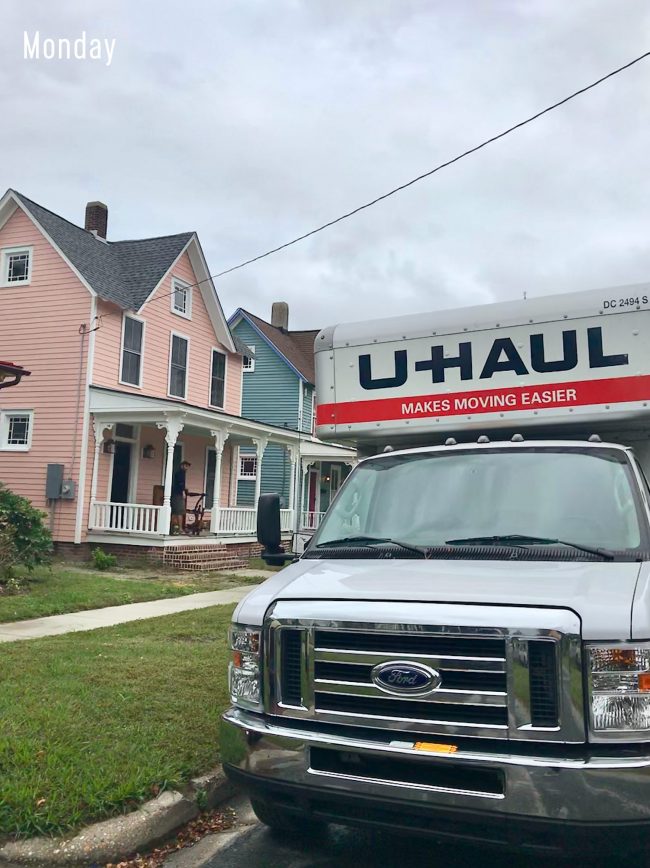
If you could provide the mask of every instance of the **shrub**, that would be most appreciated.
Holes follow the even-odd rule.
[[[98,570],[103,571],[115,567],[117,563],[117,559],[115,555],[104,552],[101,548],[97,547],[92,551],[93,566]]]
[[[51,535],[44,523],[46,515],[33,507],[29,500],[10,491],[4,484],[0,482],[0,580],[5,581],[10,578],[15,567],[21,567],[30,571],[35,567],[48,562],[52,551],[52,542]]]

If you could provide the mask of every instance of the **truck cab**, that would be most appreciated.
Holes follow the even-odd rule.
[[[644,470],[649,453],[650,309],[642,288],[621,297],[637,300],[623,309],[603,306],[614,294],[588,293],[419,317],[335,327],[316,338],[318,391],[332,399],[319,407],[319,435],[354,440],[366,456],[347,479],[301,558],[253,591],[235,610],[231,632],[231,707],[223,717],[223,759],[226,772],[249,791],[258,816],[271,826],[287,829],[328,822],[365,824],[552,853],[616,846],[619,851],[641,844],[650,829],[650,500]],[[279,530],[263,518],[259,528],[270,553],[278,550]]]

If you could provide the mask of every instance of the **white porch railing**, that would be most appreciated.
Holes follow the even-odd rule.
[[[315,531],[318,527],[325,513],[321,512],[303,511],[301,515],[301,530],[310,530]]]
[[[220,507],[219,512],[219,519],[217,533],[224,535],[239,535],[256,536],[256,509],[239,507]],[[288,532],[292,531],[292,510],[283,508],[280,512],[281,532]]]
[[[106,502],[96,502],[91,505],[89,529],[99,531],[119,531],[124,533],[159,534],[159,520],[160,506]],[[219,511],[217,534],[225,536],[256,536],[256,512],[255,508],[221,507]],[[288,508],[280,511],[281,530],[284,534],[293,530],[293,511]]]
[[[91,507],[89,527],[93,530],[106,530],[136,533],[158,533],[159,506],[134,504],[130,503],[95,502]]]

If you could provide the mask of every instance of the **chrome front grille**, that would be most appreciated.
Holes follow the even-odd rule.
[[[507,728],[506,652],[504,639],[443,636],[316,629],[314,639],[314,681],[315,709],[323,716],[363,716],[375,719],[464,725],[472,727],[489,726]],[[390,695],[372,682],[371,673],[375,665],[396,660],[405,660],[426,665],[438,671],[442,680],[440,688],[423,700]]]
[[[579,623],[574,613],[555,610],[437,604],[288,601],[276,603],[266,623],[265,709],[272,715],[413,733],[573,742],[584,742]],[[440,674],[440,687],[424,696],[395,695],[375,683],[370,673],[378,664],[399,662],[426,666]]]

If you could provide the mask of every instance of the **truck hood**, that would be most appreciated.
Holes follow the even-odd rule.
[[[577,562],[409,560],[367,560],[349,559],[313,560],[304,559],[288,567],[258,587],[239,604],[234,616],[234,621],[261,626],[268,607],[277,599],[305,601],[305,616],[309,616],[309,600],[354,600],[441,603],[563,608],[572,610],[581,618],[583,639],[618,640],[641,637],[631,635],[633,603],[642,566],[644,577],[639,595],[642,601],[650,598],[650,570],[647,565],[629,562]],[[635,626],[646,638],[649,634],[646,615],[636,615]]]

